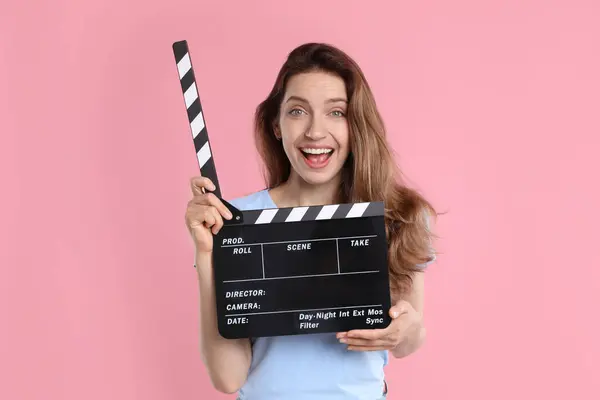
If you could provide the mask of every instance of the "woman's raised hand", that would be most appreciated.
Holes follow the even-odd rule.
[[[218,233],[223,225],[223,218],[228,219],[232,219],[232,214],[228,209],[211,191],[215,191],[215,186],[209,178],[199,176],[191,178],[191,188],[193,197],[188,203],[185,216],[186,224],[196,247],[196,251],[207,252],[212,252],[213,244],[213,235]]]

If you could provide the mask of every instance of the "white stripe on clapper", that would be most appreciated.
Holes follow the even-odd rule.
[[[291,222],[300,221],[308,209],[308,207],[294,207],[286,219],[285,222]]]
[[[198,98],[198,94],[195,82],[185,91],[184,95],[186,107],[187,108]]]
[[[202,130],[205,126],[203,116],[201,111],[194,119],[191,123],[191,127],[193,135],[193,138],[196,138],[197,136]]]
[[[351,218],[358,217],[362,216],[369,204],[368,202],[364,203],[355,203],[350,210],[346,216],[346,218]]]
[[[211,153],[209,145],[209,142],[207,141],[198,152],[197,155],[198,160],[200,168],[202,168],[211,157]]]
[[[180,79],[184,77],[187,72],[191,69],[191,63],[189,55],[189,53],[186,53],[185,55],[177,64],[178,71]]]
[[[262,211],[255,223],[256,224],[270,223],[273,219],[277,213],[278,209],[268,209]]]
[[[331,218],[339,206],[340,205],[325,205],[321,210],[318,215],[317,214],[316,220],[327,219],[331,219]]]

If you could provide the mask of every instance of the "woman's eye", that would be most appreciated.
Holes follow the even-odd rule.
[[[332,114],[337,117],[343,117],[344,115],[345,114],[341,111],[337,110],[338,111],[333,111]]]
[[[297,116],[301,114],[302,112],[302,110],[298,109],[292,109],[289,113],[290,115]]]

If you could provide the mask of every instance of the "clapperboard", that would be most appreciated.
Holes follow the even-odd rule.
[[[255,210],[238,210],[222,198],[187,41],[178,41],[172,45],[201,175],[211,178],[216,187],[215,193],[231,211],[234,218],[224,221],[224,226],[214,238],[213,259],[218,327],[220,334],[226,338],[246,338],[348,331],[354,329],[367,329],[384,328],[389,324],[390,290],[387,263],[387,245],[384,222],[384,207],[382,202],[376,202]]]

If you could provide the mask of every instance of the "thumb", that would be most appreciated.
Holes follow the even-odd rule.
[[[407,312],[406,302],[402,301],[398,301],[394,306],[390,308],[389,313],[389,314],[392,319],[396,319],[397,318],[401,315]]]

